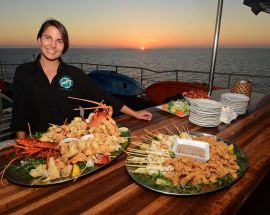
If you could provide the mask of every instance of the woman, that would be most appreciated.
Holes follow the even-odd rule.
[[[24,138],[29,124],[32,132],[45,132],[51,123],[60,125],[67,121],[71,121],[74,117],[79,115],[79,111],[73,111],[80,106],[89,107],[90,103],[83,103],[79,101],[68,98],[69,96],[87,99],[99,102],[103,101],[107,105],[111,105],[116,113],[121,112],[139,119],[147,120],[151,120],[152,114],[145,110],[135,111],[125,105],[120,101],[108,93],[98,88],[83,71],[75,67],[65,64],[61,59],[61,55],[65,53],[69,47],[69,43],[68,34],[65,27],[58,20],[50,19],[43,23],[37,35],[37,40],[40,45],[40,54],[35,61],[24,64],[17,67],[14,79],[14,97],[13,114],[11,128],[16,134],[16,138]]]

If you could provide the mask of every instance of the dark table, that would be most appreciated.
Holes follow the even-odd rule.
[[[187,117],[181,118],[157,109],[153,107],[149,109],[153,114],[153,120],[149,122],[138,120],[127,116],[123,116],[116,118],[117,122],[122,124],[130,129],[133,136],[139,136],[145,133],[145,130],[151,131],[156,130],[163,132],[167,132],[167,128],[176,133],[175,125],[180,128],[183,126],[188,127],[191,132],[204,132],[217,135],[221,137],[232,141],[242,148],[248,157],[248,163],[249,167],[246,173],[239,181],[229,188],[226,188],[220,191],[200,196],[186,197],[178,197],[165,195],[154,192],[144,188],[134,182],[128,175],[126,171],[125,162],[126,155],[124,153],[108,166],[93,174],[79,179],[75,182],[69,182],[62,184],[39,188],[24,187],[15,185],[10,183],[6,186],[0,187],[0,214],[86,214],[188,214],[235,214],[243,204],[249,199],[265,177],[269,174],[270,158],[270,100],[268,95],[258,101],[254,107],[246,114],[240,117],[229,126],[223,124],[214,128],[204,128],[193,124],[189,122]]]

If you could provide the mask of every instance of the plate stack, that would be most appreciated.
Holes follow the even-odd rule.
[[[245,114],[246,112],[249,101],[250,100],[248,96],[242,94],[234,93],[225,93],[221,95],[221,103],[225,106],[231,107],[238,115]]]
[[[220,117],[222,104],[216,101],[208,99],[194,99],[190,107],[190,112],[189,121],[194,124],[204,127],[214,127],[218,126],[221,122],[220,121]]]

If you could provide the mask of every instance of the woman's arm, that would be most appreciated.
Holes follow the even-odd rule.
[[[152,114],[149,111],[145,110],[135,111],[128,107],[129,106],[124,105],[120,110],[120,112],[121,112],[128,115],[132,116],[138,119],[149,120],[149,122],[152,118]]]

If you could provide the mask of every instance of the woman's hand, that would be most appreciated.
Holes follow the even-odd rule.
[[[145,110],[141,110],[139,111],[135,111],[135,113],[134,117],[138,119],[146,120],[150,121],[152,119],[152,115],[149,111]]]
[[[125,114],[132,116],[138,119],[146,120],[150,121],[152,119],[152,115],[149,111],[145,110],[135,111],[128,107],[129,106],[124,105],[121,109],[120,111]]]
[[[27,137],[26,136],[26,132],[24,131],[17,131],[16,134],[16,138],[18,139]]]

